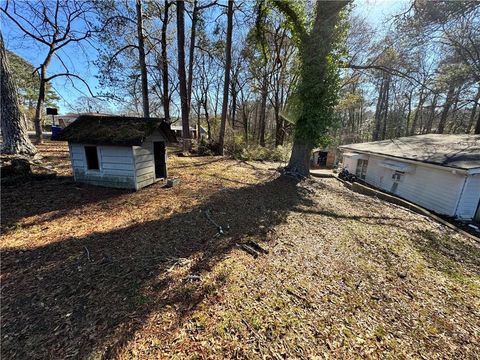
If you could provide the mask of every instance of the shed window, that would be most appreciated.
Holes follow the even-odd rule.
[[[89,170],[99,170],[99,162],[98,158],[97,147],[95,146],[85,146],[85,153],[87,162],[87,166]]]
[[[356,174],[357,177],[365,181],[367,169],[368,164],[368,160],[365,160],[359,159],[357,163]]]

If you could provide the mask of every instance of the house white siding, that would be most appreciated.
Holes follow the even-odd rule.
[[[358,160],[351,157],[345,157],[344,155],[343,160],[343,167],[351,173],[355,173],[356,168],[358,161]]]
[[[452,169],[425,165],[420,163],[416,164],[409,164],[409,171],[399,175],[400,179],[396,180],[392,177],[396,171],[385,167],[380,164],[388,158],[369,154],[367,171],[365,181],[369,184],[403,198],[424,207],[437,213],[449,216],[455,216],[457,206],[463,187],[466,178],[464,174],[457,173],[453,173]],[[350,173],[355,173],[357,160],[350,160],[344,157],[344,164],[348,163]],[[396,163],[401,163],[401,159],[396,159]]]
[[[89,170],[87,165],[85,149],[89,144],[79,144],[69,143],[72,168],[75,180],[76,181],[100,186],[135,189],[135,171],[133,157],[132,147],[126,146],[117,146],[91,145],[97,147],[97,151],[99,166],[99,170]]]
[[[475,174],[467,177],[458,205],[456,213],[456,216],[461,219],[471,219],[474,217],[480,201],[480,174]]]

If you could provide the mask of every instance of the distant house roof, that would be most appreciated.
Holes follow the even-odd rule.
[[[382,155],[391,157],[400,158],[450,167],[469,170],[469,169],[480,168],[480,135],[456,135],[426,134],[395,139],[364,143],[352,144],[340,146],[340,149],[357,152]]]
[[[126,146],[141,145],[144,140],[156,130],[159,130],[169,142],[176,142],[176,138],[174,133],[170,128],[170,124],[163,119],[157,118],[145,119],[147,118],[133,117],[87,115],[83,115],[78,117],[75,121],[62,130],[56,139],[77,143],[83,143],[103,145],[122,145]]]

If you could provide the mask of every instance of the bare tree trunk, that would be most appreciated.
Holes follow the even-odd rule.
[[[381,120],[382,109],[384,101],[384,79],[383,77],[380,85],[379,94],[379,95],[376,107],[376,109],[374,118],[375,120],[373,133],[372,140],[375,141],[379,140],[380,136]]]
[[[231,108],[232,106],[231,113],[231,119],[232,129],[235,130],[236,111],[237,103],[237,92],[235,84],[235,81],[231,81],[231,89],[232,101]]]
[[[198,105],[197,120],[197,140],[200,141],[201,137],[201,119],[200,115],[201,111],[201,102],[199,101],[197,105]]]
[[[383,122],[382,133],[381,140],[387,139],[386,138],[387,127],[388,117],[389,105],[390,85],[390,81],[391,79],[390,74],[387,78],[386,88],[385,90],[386,94],[385,95],[385,99],[383,109],[384,107]]]
[[[39,93],[35,113],[34,123],[36,135],[36,143],[40,145],[43,141],[42,126],[42,110],[44,106],[45,96],[46,80],[45,82],[46,73],[46,69],[45,65],[42,65],[40,71],[40,76]]]
[[[246,111],[246,107],[247,106],[243,105],[243,109],[242,113],[244,132],[245,146],[248,147],[248,139],[249,141],[248,133],[248,129],[249,129],[248,125],[249,117],[247,112]]]
[[[227,21],[227,28],[226,51],[225,74],[224,80],[223,99],[221,121],[219,140],[219,150],[221,155],[225,154],[224,153],[224,148],[225,132],[228,109],[228,100],[230,80],[231,62],[232,33],[233,31],[233,17],[234,9],[233,11],[234,1],[232,0],[228,0]]]
[[[443,108],[438,128],[437,133],[442,134],[444,133],[446,123],[448,116],[449,111],[453,101],[454,92],[455,88],[454,84],[450,84],[447,95]]]
[[[409,123],[411,115],[412,109],[412,102],[413,90],[411,90],[409,94],[408,96],[407,94],[408,100],[408,110],[406,118],[405,136],[408,136],[409,130]]]
[[[211,127],[209,115],[208,106],[208,102],[207,98],[208,94],[206,93],[205,92],[205,97],[203,102],[203,106],[205,115],[205,120],[207,124],[207,133],[208,139],[210,142],[212,138],[211,135]]]
[[[198,1],[194,0],[193,4],[193,8],[191,26],[190,42],[189,53],[188,76],[187,81],[187,86],[188,106],[190,110],[192,93],[193,75],[194,55],[196,36],[196,30],[198,19]]]
[[[2,34],[0,32],[0,79],[1,85],[0,89],[1,119],[1,129],[3,140],[1,151],[3,153],[15,154],[32,156],[37,152],[35,148],[28,137],[26,119],[21,113],[19,105],[17,90],[14,80],[11,75],[4,45]]]
[[[431,133],[433,124],[435,117],[435,112],[438,95],[439,94],[434,94],[434,96],[432,100],[431,109],[428,120],[427,119],[426,133]]]
[[[260,108],[259,125],[259,140],[260,146],[265,147],[265,139],[266,117],[266,106],[268,91],[267,87],[268,85],[267,80],[266,69],[265,68],[265,73],[262,81],[261,98]]]
[[[471,112],[470,117],[466,133],[468,134],[470,133],[474,123],[476,111],[480,100],[480,87],[479,85],[477,92]]]
[[[184,17],[184,0],[176,0],[177,8],[177,30],[178,52],[178,66],[179,80],[180,94],[181,106],[182,128],[182,137],[185,139],[190,139],[189,120],[188,106],[187,83],[185,65],[185,40]]]
[[[477,121],[475,129],[474,134],[480,134],[480,112],[479,110],[478,115]]]
[[[169,0],[165,0],[164,7],[164,16],[161,31],[161,53],[162,65],[161,63],[162,77],[163,97],[162,99],[164,111],[164,116],[167,121],[170,121],[170,109],[169,86],[169,72],[168,68],[167,47],[167,33],[169,13],[169,7],[170,5]]]
[[[136,0],[137,31],[138,42],[139,58],[139,62],[141,75],[142,97],[143,115],[146,119],[150,117],[149,103],[148,88],[148,84],[147,71],[145,57],[144,39],[143,30],[143,22],[142,5],[141,0]]]
[[[423,108],[423,104],[425,100],[424,91],[423,85],[419,96],[419,102],[417,106],[411,128],[410,133],[410,135],[415,135],[416,130],[418,123],[418,119],[421,112]]]
[[[280,116],[280,112],[279,105],[278,105],[274,107],[275,115],[275,122],[276,126],[275,133],[275,146],[277,147],[283,145],[284,141],[284,140],[283,117]]]

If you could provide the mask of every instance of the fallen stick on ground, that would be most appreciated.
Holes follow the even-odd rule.
[[[264,254],[268,254],[270,252],[266,249],[265,249],[259,245],[259,244],[252,240],[249,240],[246,244],[255,250],[259,252]]]
[[[201,276],[200,275],[196,275],[192,274],[191,275],[187,275],[185,278],[185,280],[195,281],[199,281],[201,280]]]
[[[255,258],[257,258],[259,256],[259,252],[256,251],[256,250],[249,246],[245,244],[237,244],[237,246],[238,246],[245,251],[251,255]]]
[[[87,247],[85,245],[84,248],[89,262],[91,262],[90,253]]]

